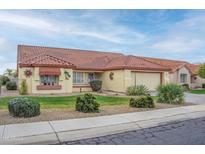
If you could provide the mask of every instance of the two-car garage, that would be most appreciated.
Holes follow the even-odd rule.
[[[161,84],[162,80],[162,74],[159,72],[131,72],[132,84],[133,86],[140,85],[144,85],[150,90],[156,90],[157,87]]]

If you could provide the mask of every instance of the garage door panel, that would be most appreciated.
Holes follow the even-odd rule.
[[[160,84],[160,73],[134,73],[133,71],[132,76],[132,85],[144,85],[148,88],[150,89],[148,90],[156,90],[156,89]]]

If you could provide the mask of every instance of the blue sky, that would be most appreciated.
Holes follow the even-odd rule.
[[[17,45],[22,44],[57,47],[74,48],[104,51],[120,52],[127,55],[131,54],[134,55],[172,59],[185,60],[194,63],[205,62],[205,10],[0,10],[0,74],[7,68],[16,68]]]

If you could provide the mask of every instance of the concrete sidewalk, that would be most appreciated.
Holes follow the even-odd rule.
[[[193,106],[178,107],[176,108],[162,109],[150,111],[130,113],[114,115],[107,116],[93,117],[77,119],[73,119],[56,121],[52,121],[31,123],[16,124],[4,125],[0,126],[0,144],[55,144],[67,141],[71,141],[88,138],[101,136],[123,132],[128,131],[151,127],[167,123],[167,122],[192,119],[205,116],[205,105],[195,105]]]

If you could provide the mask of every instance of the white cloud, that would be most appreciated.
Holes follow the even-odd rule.
[[[151,48],[157,50],[158,52],[162,52],[167,53],[167,52],[176,53],[187,53],[191,52],[195,49],[201,47],[203,45],[203,41],[198,39],[193,39],[187,38],[181,37],[183,38],[175,37],[171,37],[165,40],[162,40],[152,45]]]
[[[205,46],[204,44],[205,38],[205,14],[201,15],[198,15],[186,17],[185,19],[178,22],[172,25],[165,33],[160,35],[156,38],[153,41],[151,47],[150,45],[150,49],[154,49],[156,52],[163,53],[168,53],[166,52],[182,54],[186,53],[190,53],[194,54],[197,50]]]
[[[100,20],[94,13],[90,14],[89,12],[85,13],[81,16],[74,18],[71,14],[70,16],[66,16],[66,20],[60,21],[55,19],[49,20],[49,18],[37,17],[32,16],[28,14],[22,15],[12,13],[2,12],[4,13],[0,13],[0,23],[6,23],[11,25],[9,26],[17,26],[22,29],[28,29],[29,31],[38,30],[38,35],[39,34],[50,37],[55,37],[56,34],[71,36],[75,35],[78,36],[82,36],[89,37],[110,42],[112,43],[129,44],[133,44],[140,43],[146,41],[147,37],[142,33],[130,29],[125,26],[120,25],[115,23],[114,20],[111,20],[105,17],[100,17]],[[75,20],[77,19],[82,19],[80,20]],[[41,31],[40,33],[39,31],[40,29]]]
[[[22,28],[31,28],[44,30],[57,31],[56,27],[54,25],[42,18],[24,15],[20,15],[12,13],[8,13],[2,12],[4,13],[0,13],[0,22],[2,22],[10,24],[21,27]]]

